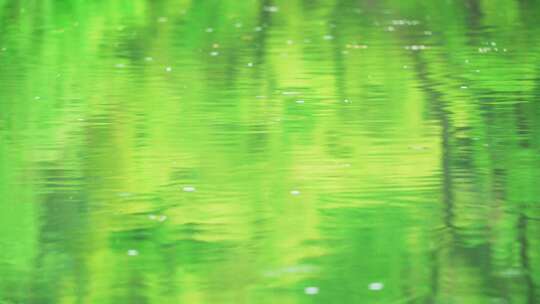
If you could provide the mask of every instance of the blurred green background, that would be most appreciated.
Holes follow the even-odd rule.
[[[0,303],[434,303],[540,303],[540,2],[531,0],[380,0],[321,0],[256,1],[210,0],[104,1],[0,0]]]

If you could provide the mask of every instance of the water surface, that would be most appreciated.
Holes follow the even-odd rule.
[[[178,1],[26,1],[0,0],[0,303],[387,303],[540,303],[540,2],[523,0],[385,1],[216,0]]]

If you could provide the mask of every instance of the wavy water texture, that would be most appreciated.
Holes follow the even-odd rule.
[[[311,1],[293,0],[28,1],[0,0],[0,303],[385,303],[540,303],[540,2],[527,0],[410,0]]]

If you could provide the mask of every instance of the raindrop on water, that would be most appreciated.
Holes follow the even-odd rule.
[[[319,288],[314,286],[309,286],[311,287],[306,287],[304,290],[305,294],[310,295],[315,295],[319,293]]]
[[[183,189],[183,191],[188,192],[192,192],[196,191],[195,187],[191,186],[184,186]]]
[[[369,290],[375,291],[379,291],[383,289],[384,288],[384,284],[380,282],[373,282],[368,285]]]

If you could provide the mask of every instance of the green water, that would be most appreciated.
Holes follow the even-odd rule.
[[[531,0],[361,1],[254,0],[104,1],[0,0],[0,303],[213,303],[490,303],[540,303],[540,2]]]

